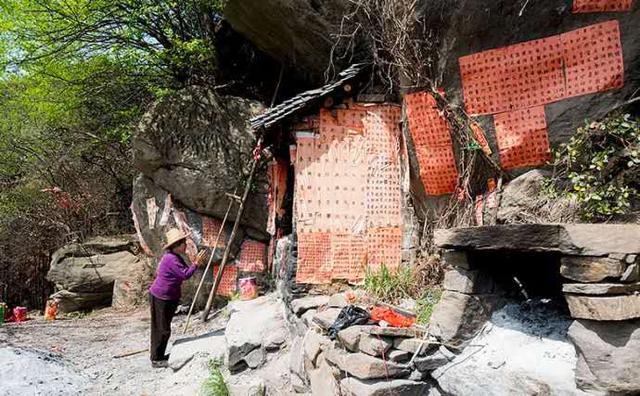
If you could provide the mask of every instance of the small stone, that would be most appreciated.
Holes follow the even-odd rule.
[[[244,360],[249,368],[255,369],[263,365],[266,361],[266,351],[262,348],[257,348],[245,355]]]
[[[625,258],[625,262],[628,264],[634,264],[636,261],[638,257],[638,255],[634,254],[627,254]]]
[[[392,337],[419,338],[421,338],[424,334],[424,332],[416,328],[409,327],[405,328],[393,327],[369,326],[363,328],[363,332],[373,335]]]
[[[418,357],[414,359],[413,363],[416,369],[422,372],[429,372],[435,370],[435,369],[448,363],[454,359],[456,355],[451,352],[445,347],[441,346],[438,350],[424,357]]]
[[[411,359],[412,355],[412,353],[395,349],[389,351],[386,357],[389,360],[396,363],[403,363]]]
[[[399,350],[408,352],[412,354],[416,352],[422,343],[422,340],[417,338],[396,338],[394,341],[393,347]],[[430,345],[428,341],[425,341],[420,353],[421,355],[426,353],[426,351],[430,349]]]
[[[614,260],[622,261],[625,260],[625,256],[627,256],[623,253],[612,253],[608,255],[608,257]]]
[[[640,282],[626,284],[620,283],[595,283],[591,284],[579,283],[564,284],[562,288],[564,293],[595,295],[606,295],[629,294],[640,290]]]
[[[413,370],[409,376],[407,378],[408,380],[417,381],[422,381],[429,377],[428,373],[419,371],[420,370]]]
[[[309,374],[312,395],[339,395],[339,384],[332,369],[324,359],[321,360],[317,369],[311,371]]]
[[[322,350],[323,337],[315,332],[316,331],[309,329],[304,338],[303,343],[304,357],[310,361],[312,365],[316,365],[316,359]]]
[[[272,333],[266,336],[268,337],[265,340],[264,347],[265,347],[267,351],[272,351],[280,349],[285,342],[286,342],[285,337],[283,333]]]
[[[310,327],[314,316],[316,315],[317,311],[316,309],[308,309],[301,317],[302,322],[308,327]]]
[[[363,332],[362,326],[352,326],[338,332],[337,337],[341,344],[350,351],[357,352],[359,346],[360,338]]]
[[[640,265],[639,263],[635,263],[628,266],[624,272],[621,277],[621,281],[624,282],[633,282],[640,281]]]
[[[349,304],[344,293],[336,293],[331,296],[327,304],[329,307],[342,308],[348,305],[350,305]]]
[[[415,312],[417,308],[417,303],[415,299],[409,298],[404,298],[400,300],[398,305],[401,309],[412,312]]]
[[[335,321],[340,313],[341,309],[335,308],[329,308],[319,312],[314,316],[312,321],[323,329],[327,331]]]
[[[295,374],[294,374],[290,376],[290,382],[292,386],[293,391],[297,393],[304,393],[308,390],[304,382]]]
[[[624,267],[621,261],[609,258],[601,257],[578,257],[571,256],[567,257],[562,257],[561,262],[562,263],[560,271],[563,277],[580,282],[598,282],[608,278],[618,278],[624,273]]]
[[[362,379],[371,379],[391,377],[395,377],[405,375],[408,371],[406,367],[392,362],[386,361],[361,353],[350,353],[335,349],[330,349],[325,352],[325,358],[330,362],[334,364],[343,371],[345,371],[352,376]]]
[[[426,383],[404,379],[395,379],[388,381],[381,381],[361,380],[349,377],[341,380],[340,384],[343,395],[352,396],[385,396],[389,395],[400,396],[418,396],[425,395],[430,387]]]
[[[393,342],[392,339],[375,336],[368,335],[364,335],[360,337],[359,346],[359,350],[364,353],[374,356],[378,357],[384,355],[392,346]]]
[[[316,296],[309,296],[297,299],[291,301],[291,307],[293,311],[296,315],[300,316],[306,311],[310,309],[314,309],[319,307],[328,303],[330,297],[322,295]]]
[[[565,298],[568,304],[572,318],[597,320],[598,321],[616,321],[640,318],[640,295],[605,296],[601,297],[593,297],[589,296],[565,294]]]
[[[446,265],[454,267],[459,267],[467,269],[470,269],[471,266],[468,262],[467,255],[465,251],[451,250],[445,250],[442,254],[442,259]]]

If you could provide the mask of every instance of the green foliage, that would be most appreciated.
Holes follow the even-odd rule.
[[[432,314],[434,308],[441,298],[442,292],[440,289],[432,288],[427,288],[421,298],[417,300],[417,316],[416,323],[423,325],[428,323]]]
[[[201,390],[201,395],[206,396],[228,396],[230,393],[227,384],[223,375],[221,369],[223,362],[219,359],[211,359],[209,362],[209,375],[202,385]]]
[[[368,267],[365,270],[365,275],[363,288],[366,292],[375,297],[384,301],[395,302],[403,298],[412,298],[415,281],[413,268],[409,266],[402,266],[393,272],[383,263],[377,271]]]
[[[547,188],[548,193],[565,195],[579,203],[582,216],[587,220],[605,220],[614,216],[628,213],[632,207],[633,201],[637,199],[640,185],[640,121],[627,114],[614,114],[601,121],[588,122],[584,127],[579,128],[576,134],[554,154],[556,168],[559,172],[558,176],[567,180],[569,184],[563,188]]]

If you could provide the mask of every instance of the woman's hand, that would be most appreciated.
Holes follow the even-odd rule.
[[[201,250],[197,255],[195,262],[195,264],[197,267],[201,267],[204,263],[206,255],[206,251],[205,250]]]

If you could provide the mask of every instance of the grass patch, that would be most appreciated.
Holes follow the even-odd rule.
[[[421,298],[417,300],[417,313],[416,323],[423,325],[428,323],[432,314],[434,308],[441,298],[442,292],[440,289],[430,288],[426,290]]]
[[[206,396],[229,396],[230,392],[221,370],[222,363],[223,363],[221,359],[209,359],[209,375],[207,379],[203,382],[201,390],[201,395]]]
[[[363,287],[366,292],[372,296],[379,299],[393,304],[397,304],[401,298],[414,298],[415,278],[414,269],[409,266],[402,266],[395,270],[391,270],[383,263],[377,271],[368,267],[365,270],[365,275]]]

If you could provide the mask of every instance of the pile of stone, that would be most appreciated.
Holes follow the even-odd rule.
[[[297,336],[292,343],[290,368],[292,385],[295,391],[301,393],[310,392],[315,395],[347,395],[362,396],[385,395],[417,395],[438,394],[430,380],[429,373],[452,360],[455,355],[445,347],[428,341],[423,342],[424,332],[417,327],[405,328],[383,327],[376,325],[361,325],[348,327],[338,332],[336,340],[330,340],[326,334],[342,309],[347,303],[343,294],[335,294],[331,296],[309,296],[294,300],[290,303],[291,313],[289,319]]]

